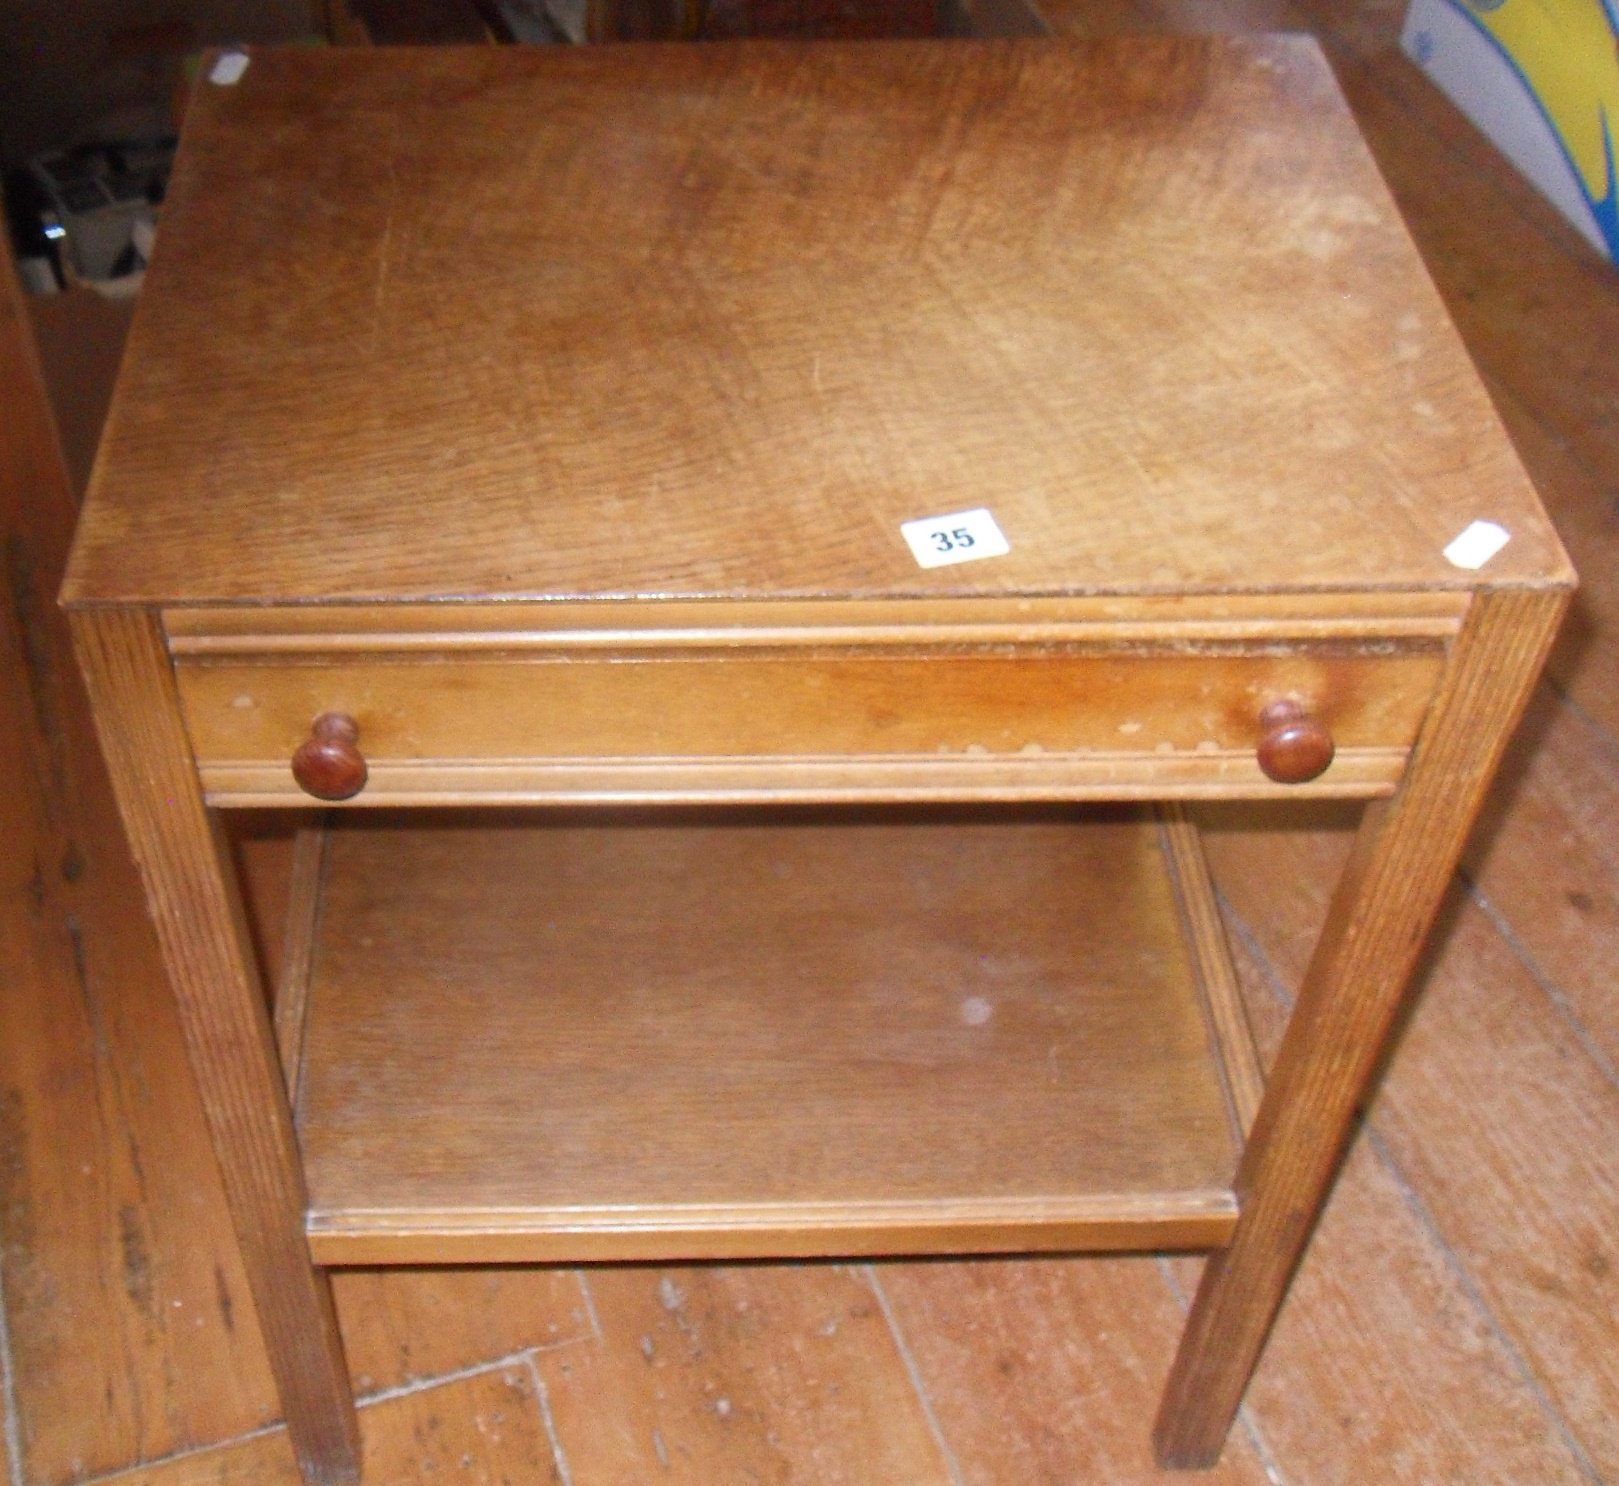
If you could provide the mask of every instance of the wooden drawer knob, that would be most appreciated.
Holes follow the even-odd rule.
[[[344,800],[358,794],[368,780],[367,764],[357,745],[359,731],[357,723],[347,714],[330,712],[319,715],[312,724],[311,737],[298,747],[292,758],[292,771],[299,786],[315,798],[330,801]]]
[[[1259,716],[1263,734],[1257,750],[1258,765],[1271,780],[1286,784],[1304,783],[1321,775],[1333,760],[1335,747],[1331,734],[1325,725],[1307,715],[1300,704],[1290,699],[1283,699],[1268,704]]]

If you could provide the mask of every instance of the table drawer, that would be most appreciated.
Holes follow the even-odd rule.
[[[1276,653],[1244,654],[1222,646],[1160,653],[1096,651],[1080,646],[867,653],[750,650],[578,656],[517,652],[183,656],[177,665],[181,698],[206,791],[218,803],[303,800],[289,763],[321,713],[352,717],[369,774],[360,804],[432,799],[835,797],[1129,797],[1160,794],[1383,793],[1396,781],[1439,678],[1442,646],[1287,646]],[[1262,709],[1287,697],[1330,730],[1337,752],[1331,767],[1308,785],[1275,786],[1255,763]]]

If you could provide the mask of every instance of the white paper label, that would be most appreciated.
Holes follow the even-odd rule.
[[[906,522],[901,525],[901,531],[920,567],[933,568],[1003,555],[1010,551],[1009,544],[987,508],[975,509]]]
[[[1477,519],[1470,524],[1443,550],[1443,555],[1456,567],[1471,570],[1479,569],[1502,549],[1510,539],[1510,533],[1497,523]]]
[[[209,80],[216,85],[227,86],[237,84],[247,69],[250,59],[248,55],[239,51],[231,51],[223,54],[218,58],[209,73]]]

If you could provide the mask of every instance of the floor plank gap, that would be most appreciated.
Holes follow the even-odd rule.
[[[575,1271],[582,1299],[594,1338],[599,1342],[605,1340],[587,1275],[583,1268]]]
[[[975,28],[1024,23],[1107,50],[1117,36],[1303,31],[1320,41],[1389,192],[1583,583],[1461,866],[1407,1005],[1399,1046],[1344,1153],[1342,1176],[1211,1477],[1159,1472],[1146,1433],[1199,1279],[1194,1255],[675,1267],[562,1262],[529,1268],[333,1269],[338,1313],[373,1486],[453,1479],[558,1486],[753,1481],[839,1486],[1023,1486],[1023,1482],[1209,1486],[1619,1486],[1619,1000],[1619,665],[1619,276],[1401,51],[1404,0],[947,0]],[[0,998],[0,1093],[23,1102],[0,1123],[0,1486],[298,1486],[299,1479],[158,952],[81,699],[68,686],[52,725],[67,775],[0,798],[0,960],[23,990]],[[1352,806],[1196,805],[1216,884],[1212,893],[1265,1067],[1293,1015],[1356,812]],[[11,355],[0,294],[0,402],[34,405],[49,390],[81,494],[131,314],[77,290],[24,305],[45,345],[46,386]],[[310,811],[232,813],[266,986],[282,982],[294,833]],[[40,594],[56,586],[75,507],[49,418],[38,421],[42,479],[0,479]],[[0,622],[0,777],[44,781],[41,721],[14,624]],[[0,434],[0,457],[33,441],[15,418]],[[46,661],[71,679],[64,629]],[[992,274],[982,304],[1012,309]]]
[[[1245,1403],[1238,1410],[1237,1423],[1253,1450],[1258,1462],[1272,1486],[1287,1486],[1286,1479],[1266,1441],[1250,1406]],[[1190,1310],[1190,1298],[1175,1269],[1171,1255],[1157,1255],[1156,1264],[1163,1279],[1183,1315]]]
[[[1610,1085],[1619,1090],[1619,1070],[1590,1032],[1568,995],[1545,970],[1534,953],[1516,932],[1509,921],[1466,871],[1459,869],[1457,874],[1469,897],[1508,946],[1550,1002],[1573,1036]]]
[[[1467,1300],[1503,1352],[1550,1427],[1563,1442],[1580,1470],[1594,1486],[1607,1486],[1607,1482],[1563,1414],[1546,1391],[1534,1369],[1495,1314],[1472,1275],[1446,1237],[1378,1129],[1374,1118],[1369,1116],[1361,1125],[1361,1133]],[[1459,881],[1561,1013],[1573,1033],[1608,1078],[1613,1078],[1612,1065],[1585,1033],[1582,1025],[1501,917],[1461,871],[1455,873]],[[1228,931],[1241,943],[1269,987],[1292,1015],[1294,996],[1242,915],[1216,890]],[[1160,1267],[1184,1307],[1187,1298],[1168,1259],[1160,1259]],[[1263,1463],[1268,1458],[1256,1439],[1255,1444]]]
[[[874,1266],[867,1263],[859,1270],[875,1295],[896,1348],[901,1358],[930,1431],[944,1461],[954,1486],[965,1486],[965,1480],[959,1464],[942,1427],[912,1351],[902,1332],[891,1304]]]
[[[1255,933],[1238,910],[1216,884],[1215,893],[1228,934],[1239,940],[1271,991],[1280,1000],[1289,1016],[1294,1008],[1295,997],[1292,989],[1277,969]]]
[[[1619,740],[1596,718],[1580,705],[1556,679],[1549,674],[1542,677],[1542,681],[1553,693],[1561,704],[1567,707],[1615,764],[1619,766]]]
[[[3,1428],[9,1479],[16,1486],[25,1486],[18,1407],[16,1399],[14,1361],[7,1313],[5,1275],[5,1245],[0,1241],[0,1422]]]
[[[1469,1270],[1446,1237],[1419,1192],[1412,1185],[1400,1163],[1370,1119],[1362,1127],[1363,1137],[1397,1190],[1413,1218],[1426,1233],[1455,1282],[1506,1357],[1552,1429],[1564,1443],[1582,1473],[1595,1486],[1608,1486],[1607,1480],[1594,1463],[1581,1440],[1543,1386],[1535,1370],[1496,1315]]]
[[[446,1373],[415,1379],[356,1397],[356,1406],[360,1408],[370,1407],[403,1397],[428,1391],[506,1368],[531,1366],[535,1352],[560,1350],[579,1344],[584,1338],[567,1338],[559,1342],[530,1346],[488,1361],[478,1363]]]
[[[1190,1298],[1174,1269],[1170,1255],[1161,1254],[1156,1257],[1156,1265],[1166,1285],[1183,1314],[1189,1310]]]
[[[1248,1405],[1244,1404],[1238,1411],[1237,1422],[1272,1486],[1287,1486],[1286,1479],[1269,1448]]]
[[[549,1443],[556,1472],[563,1486],[574,1486],[566,1453],[554,1420],[547,1390],[531,1352],[524,1359],[535,1392],[535,1396]]]
[[[249,1442],[286,1432],[285,1422],[278,1420],[272,1423],[218,1440],[190,1446],[131,1463],[114,1471],[91,1475],[77,1480],[74,1486],[110,1486],[180,1462],[235,1449]]]

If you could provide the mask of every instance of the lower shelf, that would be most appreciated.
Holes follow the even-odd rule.
[[[331,829],[295,1057],[295,1110],[310,1199],[308,1230],[315,1260],[327,1264],[506,1262],[1207,1247],[1227,1239],[1238,1210],[1230,1187],[1240,1146],[1226,1058],[1204,995],[1215,945],[1184,942],[1175,880],[1150,817],[1048,812],[755,813],[386,821],[355,813]]]

